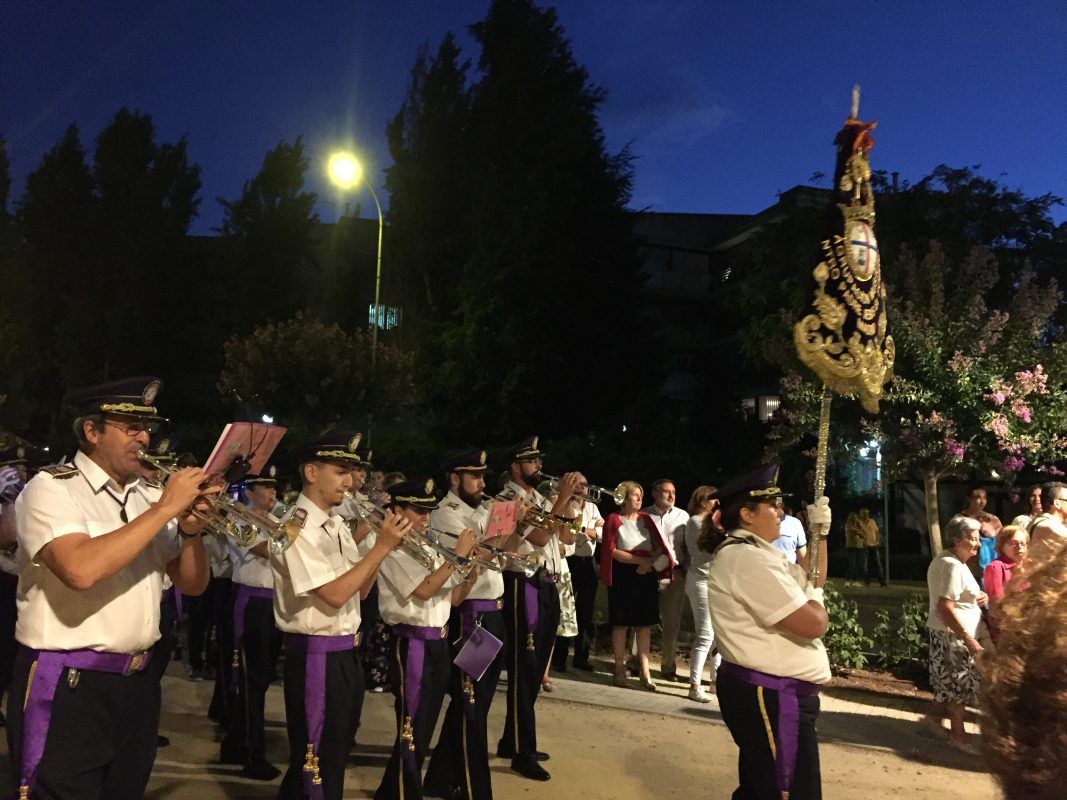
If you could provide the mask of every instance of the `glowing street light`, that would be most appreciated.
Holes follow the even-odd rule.
[[[364,171],[359,159],[350,151],[337,151],[330,156],[327,163],[327,173],[332,183],[343,191],[349,191],[355,188],[363,179]],[[372,371],[376,363],[378,330],[380,322],[380,295],[383,229],[383,216],[381,206],[371,182],[363,180],[363,184],[368,188],[375,203],[378,217],[378,231],[374,312],[374,322],[372,334]]]

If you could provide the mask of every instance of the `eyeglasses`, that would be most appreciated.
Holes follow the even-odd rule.
[[[104,420],[104,425],[111,425],[120,429],[129,437],[134,437],[142,433],[147,433],[154,436],[159,430],[160,426],[158,422],[145,422],[141,421],[125,422],[119,422],[111,420]]]

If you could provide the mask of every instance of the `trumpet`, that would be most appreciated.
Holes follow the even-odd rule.
[[[611,490],[587,482],[583,482],[577,485],[585,489],[588,499],[595,503],[599,503],[606,497],[612,499],[617,506],[621,506],[625,500],[626,494],[623,483],[621,483]],[[547,496],[548,492],[557,490],[563,478],[540,472],[535,476],[541,480],[537,490]],[[543,486],[547,491],[543,490]]]
[[[437,536],[439,532],[429,527],[419,528],[413,526],[397,546],[429,572],[435,571],[437,566],[433,553],[441,555],[447,562],[451,563],[460,574],[467,575],[474,566],[474,559],[458,555],[438,540]],[[376,536],[384,523],[385,511],[382,507],[352,494],[356,513],[360,520],[367,523]]]
[[[533,576],[541,566],[541,558],[539,554],[533,553],[522,555],[480,542],[476,544],[476,549],[480,550],[489,554],[488,558],[475,557],[479,564],[495,571],[503,571],[496,559],[502,559],[507,563],[521,570],[528,578]],[[445,531],[435,531],[440,535],[444,535],[454,538],[458,538],[458,534]]]
[[[289,508],[280,522],[252,509],[222,493],[215,495],[203,495],[200,499],[210,507],[204,512],[192,506],[189,512],[206,523],[207,528],[214,534],[231,537],[239,547],[251,547],[259,534],[266,535],[270,552],[277,554],[284,552],[299,536],[303,521],[293,508]],[[175,467],[162,461],[143,450],[137,454],[140,460],[169,477],[178,471]]]

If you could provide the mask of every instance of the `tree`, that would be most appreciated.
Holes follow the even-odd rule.
[[[1057,463],[1067,456],[1067,343],[1053,339],[1054,315],[1063,296],[1054,282],[1040,284],[1031,271],[1022,272],[1005,298],[992,291],[1002,283],[1000,265],[988,250],[976,248],[960,262],[949,259],[936,243],[920,262],[905,251],[896,263],[897,284],[889,293],[889,312],[897,347],[897,374],[886,391],[878,417],[861,415],[856,404],[840,402],[832,427],[839,446],[875,439],[881,443],[884,479],[920,479],[924,485],[931,552],[938,553],[941,547],[937,482],[949,475],[1011,479],[1025,469],[1058,473]],[[775,431],[777,448],[793,445],[817,418],[819,389],[793,372],[782,383],[784,410]]]
[[[176,354],[169,339],[152,335],[130,336],[131,330],[150,334],[170,325],[177,299],[185,295],[196,276],[187,275],[183,258],[186,234],[199,206],[200,168],[189,163],[185,137],[175,143],[157,143],[151,116],[122,107],[97,138],[92,165],[96,194],[92,240],[94,280],[99,307],[109,309],[98,327],[98,350],[105,359],[102,375],[128,374],[156,370]]]
[[[309,164],[300,136],[292,143],[282,142],[266,154],[258,175],[245,183],[240,197],[232,201],[218,198],[226,213],[220,230],[223,240],[220,273],[226,277],[226,285],[241,299],[234,309],[233,330],[240,334],[248,333],[257,323],[289,319],[296,312],[305,308],[315,276],[314,229],[318,219],[313,210],[318,196],[303,189]]]
[[[400,276],[393,284],[403,298],[409,326],[430,326],[422,335],[431,337],[436,321],[454,322],[459,313],[459,277],[469,254],[470,234],[470,172],[476,155],[471,141],[470,92],[467,86],[468,61],[463,61],[453,34],[447,34],[432,58],[426,46],[419,49],[405,101],[386,129],[393,163],[387,171],[386,185],[391,199],[388,212],[390,272]]]
[[[416,264],[443,253],[452,275],[429,278],[429,289],[407,287],[428,310],[416,346],[419,369],[426,376],[427,400],[445,436],[458,441],[514,435],[516,430],[536,430],[546,436],[589,431],[603,408],[617,405],[621,396],[635,398],[656,387],[655,323],[640,316],[641,266],[626,207],[633,177],[629,152],[608,154],[596,114],[605,94],[575,60],[553,10],[540,10],[527,0],[495,0],[485,19],[470,28],[481,50],[476,83],[470,87],[469,126],[454,123],[468,119],[462,82],[464,70],[451,39],[446,39],[434,60],[416,64],[411,93],[391,130],[403,156],[393,177],[401,192],[393,197],[390,215],[399,221],[428,220],[435,213],[456,237],[444,244],[407,242]],[[573,377],[589,359],[618,360],[642,367],[625,370],[625,387],[596,379],[574,386]],[[427,210],[416,206],[405,185],[434,185],[440,197],[456,186],[467,207],[453,202]],[[428,223],[412,235],[432,236]],[[466,133],[466,143],[455,139],[456,129]],[[428,153],[447,156],[431,162]]]
[[[292,430],[286,445],[295,444],[312,433],[338,423],[350,424],[362,430],[368,414],[373,414],[379,422],[388,422],[415,402],[410,356],[391,347],[380,345],[375,370],[371,373],[369,334],[362,331],[347,333],[336,324],[328,325],[297,312],[291,320],[259,326],[245,336],[231,338],[225,345],[225,362],[219,384],[221,394],[269,410],[278,423]]]

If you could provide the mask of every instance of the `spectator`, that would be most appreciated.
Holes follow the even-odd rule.
[[[782,507],[778,510],[780,521],[779,538],[772,543],[774,547],[783,552],[790,563],[797,563],[806,556],[807,542],[803,524],[793,513],[791,508]]]
[[[978,555],[978,575],[981,575],[985,568],[995,557],[995,537],[1003,525],[999,518],[985,510],[988,501],[986,490],[980,487],[972,487],[967,493],[967,504],[961,515],[977,520],[980,524],[980,549]]]
[[[635,482],[627,481],[621,485],[626,493],[624,502],[618,511],[610,514],[604,526],[600,560],[601,579],[608,591],[609,623],[612,627],[615,686],[628,687],[625,669],[627,628],[635,628],[637,651],[641,686],[650,691],[657,690],[649,675],[649,659],[651,626],[659,622],[658,585],[657,571],[662,571],[669,579],[672,563],[659,530],[651,517],[640,510],[643,497],[643,488]]]
[[[1032,520],[1042,514],[1041,491],[1041,485],[1035,485],[1028,490],[1027,497],[1028,504],[1026,512],[1019,514],[1012,519],[1011,525],[1026,529]]]
[[[845,525],[846,549],[847,561],[845,586],[861,586],[860,576],[864,569],[864,564],[866,553],[866,535],[861,521],[857,512],[853,512],[847,519]]]
[[[979,545],[979,523],[971,517],[957,514],[945,527],[946,547],[930,565],[927,576],[929,599],[928,627],[930,636],[930,677],[934,692],[935,709],[924,717],[923,723],[938,733],[943,733],[942,721],[947,714],[950,721],[949,743],[956,749],[973,754],[978,752],[964,729],[964,707],[976,704],[979,678],[975,660],[984,650],[977,637],[981,616],[981,608],[987,605],[988,599],[965,564],[977,554]]]
[[[1067,650],[1062,645],[1067,616],[1067,548],[1054,550],[1044,562],[1027,559],[1012,580],[1027,582],[1027,591],[1010,591],[1000,602],[1001,615],[1013,621],[1001,630],[996,651],[987,657],[983,666],[982,702],[983,718],[983,744],[989,768],[1000,783],[1006,800],[1056,800],[1067,796],[1067,694],[1063,690],[1063,677],[1067,669]]]
[[[699,540],[706,515],[713,515],[710,524],[717,524],[719,501],[711,497],[717,490],[712,486],[699,486],[693,493],[688,505],[689,519],[686,526],[685,541],[689,567],[686,572],[685,592],[689,599],[694,618],[694,640],[690,655],[690,680],[689,699],[701,703],[709,703],[712,697],[702,689],[703,668],[714,643],[714,638],[709,611],[707,578],[711,555],[699,548]],[[716,670],[722,658],[716,652],[714,663]]]
[[[1029,560],[1045,560],[1055,554],[1067,538],[1067,484],[1059,482],[1050,482],[1041,485],[1040,498],[1042,513],[1032,519],[1027,528],[1030,538]]]
[[[857,512],[858,524],[861,528],[864,536],[865,560],[865,584],[869,586],[873,577],[877,577],[879,584],[883,589],[887,586],[881,556],[880,530],[877,521],[872,517],[868,508],[864,507]]]
[[[641,510],[655,523],[675,567],[673,580],[660,582],[660,603],[662,622],[662,650],[661,673],[665,680],[678,680],[676,669],[676,645],[685,595],[685,532],[689,514],[676,506],[676,488],[673,480],[662,478],[653,483],[653,504]]]
[[[990,603],[990,633],[994,643],[999,639],[998,619],[1000,612],[1000,600],[1005,596],[1005,588],[1015,569],[1027,553],[1029,542],[1029,536],[1025,530],[1013,525],[1003,527],[996,537],[996,546],[997,558],[984,569],[983,586],[988,595]]]

